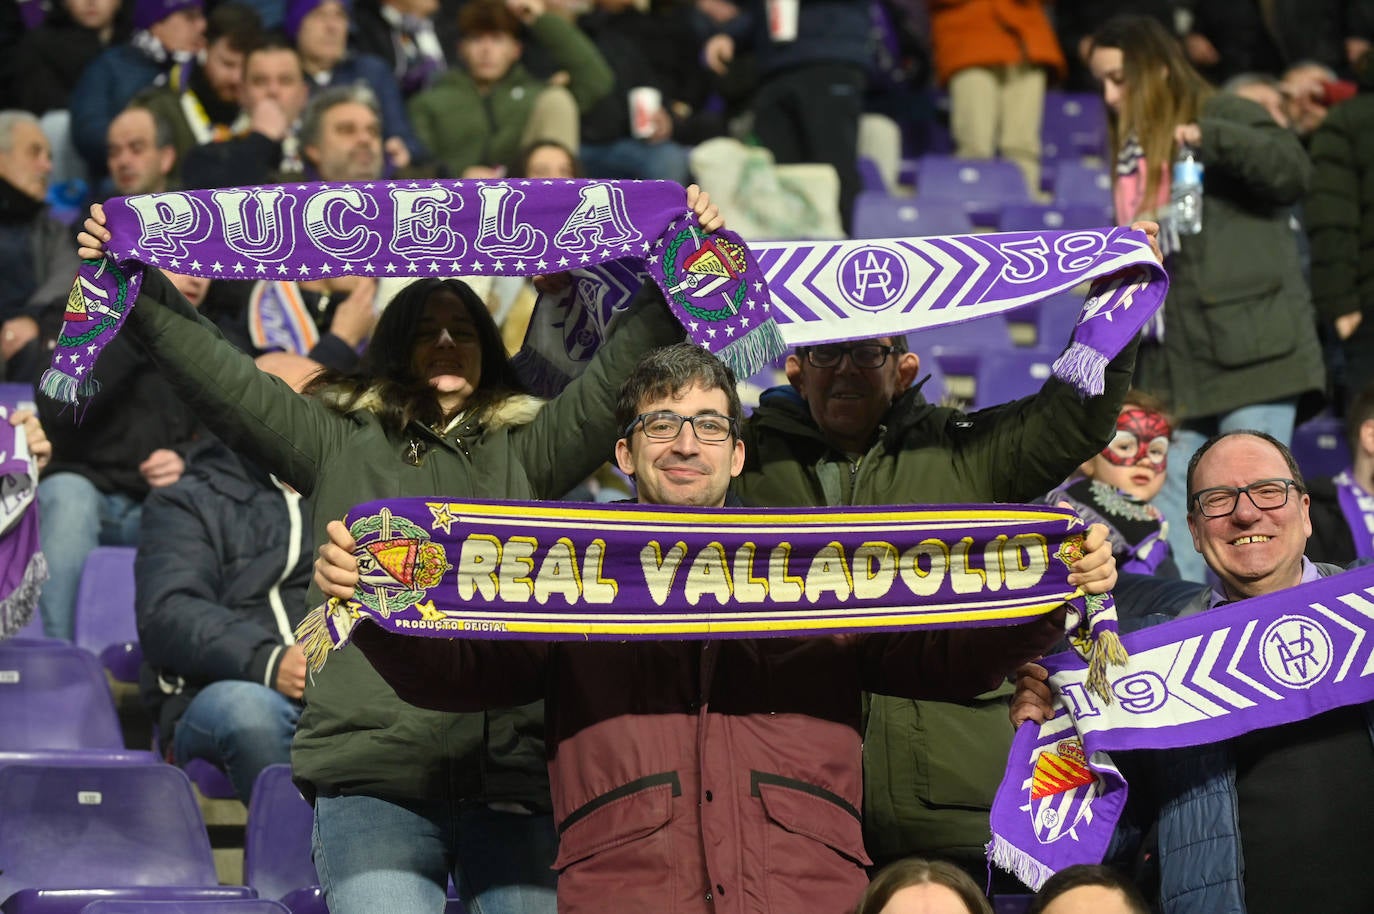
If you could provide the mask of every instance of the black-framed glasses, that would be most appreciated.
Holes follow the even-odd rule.
[[[638,415],[626,428],[624,437],[631,437],[637,425],[641,427],[647,439],[668,440],[676,439],[685,423],[690,423],[697,439],[702,442],[715,443],[726,441],[737,434],[737,421],[730,417],[712,413],[706,413],[693,416],[683,416],[670,411],[657,411]]]
[[[1240,496],[1243,492],[1257,509],[1270,510],[1282,507],[1287,503],[1290,489],[1296,489],[1300,492],[1304,491],[1303,487],[1293,479],[1283,478],[1272,478],[1259,480],[1242,487],[1217,486],[1201,490],[1193,495],[1193,504],[1204,517],[1215,518],[1228,516],[1234,512],[1239,502]]]
[[[860,343],[848,346],[828,344],[813,346],[806,349],[805,358],[810,365],[817,368],[832,368],[838,366],[847,353],[854,366],[861,369],[875,369],[881,367],[892,353],[897,350],[895,346],[875,343]]]

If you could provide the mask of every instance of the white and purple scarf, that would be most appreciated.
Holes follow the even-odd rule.
[[[586,362],[645,275],[656,281],[690,337],[746,378],[791,345],[906,333],[1004,312],[1095,279],[1069,348],[1055,363],[1052,371],[1088,396],[1103,391],[1105,366],[1161,305],[1168,281],[1142,234],[1124,229],[868,241],[761,244],[749,248],[727,230],[705,235],[687,210],[684,189],[670,182],[566,180],[392,181],[334,185],[318,183],[162,193],[112,199],[104,205],[111,237],[105,260],[84,263],[69,298],[65,328],[40,388],[51,397],[70,403],[92,392],[91,367],[136,298],[145,263],[213,279],[306,279],[348,274],[377,276],[530,275],[573,270],[578,280],[566,296],[538,307],[531,338],[553,347],[530,355],[525,366],[533,388],[555,391]]]
[[[539,640],[711,639],[824,635],[846,632],[1005,625],[1028,621],[1070,602],[1073,643],[1085,651],[1116,628],[1110,606],[1067,583],[1069,568],[1082,554],[1083,523],[1072,511],[1048,506],[992,505],[902,506],[867,508],[749,509],[490,501],[452,502],[428,497],[366,502],[348,513],[361,578],[353,601],[332,600],[309,613],[296,633],[314,669],[322,667],[329,652],[347,644],[355,624],[364,619],[404,635]]]
[[[1332,709],[1374,700],[1374,567],[1364,567],[1264,596],[1245,599],[1122,637],[1130,661],[1109,671],[1108,691],[1117,699],[1109,704],[1094,694],[1084,662],[1073,653],[1062,653],[1041,661],[1050,673],[1056,716],[1042,725],[1024,724],[1014,738],[1007,769],[991,811],[992,840],[988,847],[989,860],[1037,890],[1051,874],[1069,865],[1101,862],[1126,801],[1127,784],[1110,757],[1111,752],[1141,749],[1171,749],[1222,741],[1250,731],[1300,721]]]
[[[1347,468],[1332,478],[1336,488],[1339,507],[1352,535],[1356,557],[1360,559],[1374,558],[1374,497],[1357,482],[1352,468]]]
[[[0,404],[0,638],[5,638],[24,628],[31,620],[42,585],[48,578],[47,565],[39,544],[39,522],[36,495],[38,476],[35,462],[28,449],[27,439],[21,428],[10,425],[8,408]]]

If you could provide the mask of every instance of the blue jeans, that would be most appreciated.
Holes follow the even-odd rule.
[[[1248,406],[1225,414],[1188,421],[1175,430],[1168,454],[1168,471],[1163,488],[1154,501],[1169,522],[1169,542],[1171,551],[1183,579],[1201,583],[1208,583],[1208,569],[1201,555],[1194,549],[1187,523],[1186,487],[1187,467],[1192,457],[1210,437],[1223,432],[1239,430],[1254,430],[1268,433],[1286,445],[1291,443],[1296,416],[1296,399]]]
[[[579,153],[585,173],[590,177],[652,180],[656,179],[671,180],[684,185],[691,183],[691,176],[688,149],[671,141],[653,144],[634,138],[625,138],[604,144],[582,144]]]
[[[331,914],[373,914],[380,911],[404,911],[410,914],[442,914],[450,874],[469,914],[555,914],[555,875],[551,868],[556,853],[557,839],[550,814],[525,815],[494,810],[482,804],[456,806],[441,799],[410,806],[363,795],[317,796],[313,836],[313,858]]]
[[[50,576],[40,593],[39,607],[45,633],[49,637],[70,640],[73,636],[73,620],[80,575],[87,556],[97,546],[137,545],[142,504],[123,494],[103,494],[87,478],[75,473],[56,473],[42,480],[36,490],[40,519],[40,543],[47,560]]]
[[[194,697],[176,724],[172,744],[173,757],[179,766],[194,758],[204,759],[224,769],[243,803],[248,804],[256,777],[268,765],[290,762],[290,748],[302,706],[275,690],[254,682],[238,680],[224,680],[209,684]]]

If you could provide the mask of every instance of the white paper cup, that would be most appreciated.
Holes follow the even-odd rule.
[[[657,116],[662,107],[662,94],[656,87],[641,86],[629,89],[628,96],[631,131],[634,137],[642,139],[650,137],[655,133]]]
[[[790,42],[796,40],[798,29],[799,0],[766,0],[768,29],[771,39],[776,42]]]

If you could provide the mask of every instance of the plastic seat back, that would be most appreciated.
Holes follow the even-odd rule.
[[[45,749],[124,748],[123,735],[104,670],[90,652],[64,642],[50,640],[14,642],[0,642],[0,751]]]

